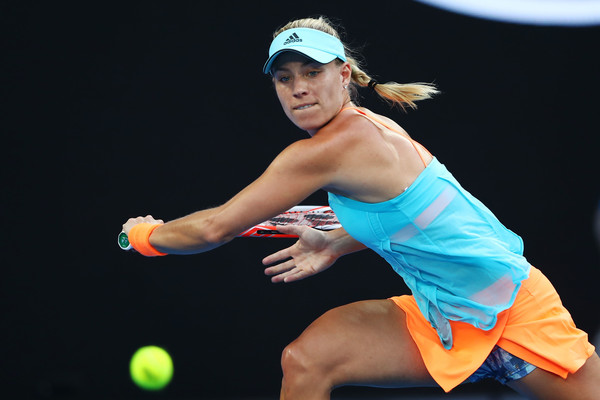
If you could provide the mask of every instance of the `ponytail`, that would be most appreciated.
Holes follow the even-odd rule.
[[[357,98],[356,87],[370,87],[382,98],[392,105],[397,105],[404,110],[408,107],[416,109],[416,101],[428,99],[439,92],[433,84],[421,83],[400,84],[395,82],[377,83],[365,72],[361,68],[359,62],[352,55],[356,53],[345,44],[344,45],[347,60],[350,64],[352,69],[352,75],[351,96],[356,103]],[[288,23],[272,34],[274,38],[280,33],[288,29],[297,28],[308,28],[317,29],[327,33],[341,40],[338,32],[334,27],[332,22],[324,16],[314,18],[307,18],[295,20]]]
[[[350,64],[352,69],[351,79],[354,84],[359,87],[368,87],[374,90],[375,93],[392,105],[397,105],[405,111],[407,106],[413,109],[417,109],[416,101],[429,99],[439,92],[433,84],[425,83],[414,83],[404,84],[393,82],[380,83],[376,81],[360,68],[359,64],[355,58],[347,56],[347,60]]]

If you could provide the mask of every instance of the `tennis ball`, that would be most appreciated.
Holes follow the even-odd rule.
[[[154,391],[161,390],[169,384],[173,374],[173,365],[172,360],[168,352],[161,348],[156,346],[146,346],[138,349],[131,358],[130,365],[130,372],[131,378],[136,385],[143,389]]]

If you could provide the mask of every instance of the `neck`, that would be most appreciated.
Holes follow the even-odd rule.
[[[337,113],[325,124],[319,128],[317,129],[312,130],[307,130],[307,133],[312,137],[318,132],[326,126],[338,116],[340,112],[347,108],[356,107],[352,102],[352,101],[348,99],[339,109]]]

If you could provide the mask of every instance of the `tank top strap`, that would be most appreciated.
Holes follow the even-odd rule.
[[[406,133],[396,129],[378,118],[375,117],[356,107],[346,107],[342,108],[340,112],[347,110],[353,110],[357,112],[372,122],[380,125],[391,131],[399,134],[407,138],[411,143],[419,156],[425,167],[427,167],[427,164],[421,152],[417,146],[417,144],[422,148],[432,157],[431,153],[423,146],[408,135]]]

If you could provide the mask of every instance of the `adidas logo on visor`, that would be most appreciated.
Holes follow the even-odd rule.
[[[284,46],[293,43],[302,42],[302,39],[295,33],[293,33],[283,44]]]

